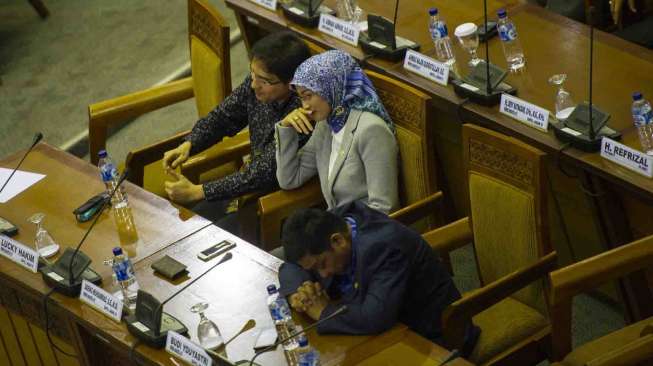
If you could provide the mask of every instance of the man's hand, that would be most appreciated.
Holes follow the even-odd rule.
[[[191,148],[191,144],[188,140],[180,145],[176,148],[172,150],[165,152],[162,161],[164,170],[168,170],[173,169],[177,167],[188,159]]]
[[[204,199],[204,193],[202,185],[196,185],[189,181],[186,177],[181,174],[169,169],[166,173],[174,179],[174,181],[167,181],[164,183],[166,192],[170,200],[176,203],[184,205],[194,203],[203,199]]]
[[[320,319],[321,314],[324,309],[329,303],[329,299],[325,291],[323,291],[320,284],[316,282],[310,282],[306,281],[296,290],[298,291],[290,296],[290,304],[292,308],[299,312],[303,312],[313,319],[316,320]]]
[[[280,122],[281,126],[286,127],[293,127],[298,133],[309,134],[313,131],[313,124],[310,118],[310,113],[302,108],[297,108],[291,112]]]

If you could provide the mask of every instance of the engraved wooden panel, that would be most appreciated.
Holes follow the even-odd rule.
[[[189,35],[194,35],[203,41],[223,60],[229,56],[225,52],[225,48],[229,50],[229,29],[228,24],[220,14],[209,4],[202,0],[188,0],[189,27]]]
[[[483,167],[491,171],[509,181],[513,181],[515,185],[520,186],[529,187],[533,182],[533,162],[512,152],[501,149],[494,146],[475,139],[469,139],[469,163],[472,170],[475,165]]]
[[[377,92],[387,111],[395,120],[399,120],[403,126],[417,133],[424,131],[425,111],[420,100],[415,98],[412,96],[403,96],[394,91],[389,90],[382,88],[377,88]]]

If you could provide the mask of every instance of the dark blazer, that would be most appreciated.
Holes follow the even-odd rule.
[[[421,335],[439,344],[443,344],[441,330],[441,314],[448,305],[460,298],[460,294],[443,264],[419,234],[360,202],[352,202],[333,211],[340,217],[351,216],[357,221],[358,233],[353,243],[353,248],[356,252],[356,265],[354,289],[347,295],[327,306],[320,316],[325,317],[334,311],[342,304],[348,304],[348,311],[325,322],[317,328],[319,333],[372,334],[383,332],[399,321]],[[317,274],[309,273],[296,264],[284,263],[280,269],[279,276],[283,296],[291,294],[306,280],[319,280]],[[322,281],[331,295],[338,295],[338,290],[327,281]]]

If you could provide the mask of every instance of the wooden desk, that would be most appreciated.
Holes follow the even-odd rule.
[[[188,311],[191,305],[205,300],[211,304],[206,315],[217,323],[225,339],[231,337],[250,318],[256,319],[258,329],[272,325],[266,305],[266,285],[277,282],[279,260],[244,241],[212,225],[207,221],[127,182],[126,186],[141,241],[134,259],[136,275],[141,287],[163,301],[191,280],[204,273],[215,263],[215,259],[206,263],[196,258],[197,252],[226,237],[237,243],[232,259],[219,266],[165,305],[164,310],[179,318],[188,327],[191,338],[197,342],[196,333],[199,316]],[[131,352],[136,340],[127,331],[125,324],[113,321],[74,298],[53,294],[49,303],[49,316],[54,342],[67,353],[75,355],[71,358],[54,349],[47,340],[44,330],[45,317],[43,306],[44,296],[49,290],[38,274],[34,274],[0,256],[0,365],[128,365],[132,357],[147,365],[172,365],[169,354],[140,344]],[[71,212],[88,197],[103,190],[96,167],[45,144],[39,144],[25,161],[22,169],[47,175],[43,180],[0,207],[0,214],[21,228],[17,240],[28,245],[33,242],[34,230],[24,219],[35,212],[46,213],[45,227],[63,247],[75,246],[90,223],[77,224]],[[318,336],[313,330],[308,336],[311,342],[322,353],[323,365],[354,365],[367,359],[389,353],[397,359],[405,358],[437,360],[449,354],[446,350],[420,337],[401,324],[379,336]],[[105,212],[82,249],[93,261],[92,267],[103,276],[103,288],[109,291],[118,290],[111,283],[111,268],[102,264],[104,259],[111,257],[111,248],[119,244],[112,217]],[[170,255],[188,266],[189,275],[172,283],[155,275],[149,265],[164,255]],[[251,359],[257,330],[250,330],[228,345],[226,352],[231,360]],[[262,365],[286,365],[286,359],[281,349],[258,357]],[[21,155],[17,154],[0,161],[0,167],[14,167]],[[461,359],[457,365],[470,365]],[[366,364],[374,364],[373,358]]]
[[[234,10],[248,46],[267,33],[286,28],[325,48],[339,48],[351,53],[365,67],[399,79],[429,94],[437,116],[434,122],[435,143],[440,164],[438,185],[452,201],[449,215],[451,219],[468,215],[469,206],[461,153],[461,123],[476,123],[518,138],[548,153],[551,198],[549,202],[551,240],[558,253],[562,265],[580,260],[605,250],[653,233],[653,181],[605,160],[596,153],[586,153],[567,146],[558,141],[551,130],[545,133],[526,126],[500,113],[498,107],[485,107],[464,101],[455,94],[452,87],[444,87],[404,70],[403,62],[393,63],[364,55],[362,49],[353,47],[321,33],[316,29],[304,28],[286,20],[280,10],[273,12],[246,0],[224,0]],[[587,67],[589,47],[589,27],[521,1],[489,0],[488,4],[489,18],[496,19],[497,8],[506,7],[510,18],[516,23],[527,60],[527,67],[522,73],[510,75],[507,81],[518,88],[518,97],[552,110],[554,105],[555,88],[546,83],[550,75],[567,72],[569,78],[565,85],[577,103],[588,98]],[[653,52],[597,30],[595,40],[594,103],[612,115],[609,125],[623,134],[623,143],[639,149],[639,142],[630,115],[631,93],[636,89],[653,98]],[[424,0],[401,2],[396,33],[422,44],[421,52],[433,57],[434,49],[427,30],[427,9],[435,4]],[[629,319],[639,319],[653,315],[651,287],[641,272],[618,284],[619,291],[610,288],[604,289],[608,295],[625,302]],[[468,57],[452,35],[456,26],[464,22],[482,23],[482,1],[443,0],[437,5],[449,28],[460,73],[466,73]],[[359,0],[359,5],[367,12],[376,13],[391,19],[394,8],[380,0]],[[504,68],[506,64],[498,37],[494,37],[489,43],[492,62]],[[483,44],[479,49],[480,58],[486,56]],[[335,2],[326,0],[332,8]]]

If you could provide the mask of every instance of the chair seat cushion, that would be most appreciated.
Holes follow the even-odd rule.
[[[586,343],[575,349],[564,358],[561,365],[570,366],[584,366],[586,363],[606,354],[612,350],[618,349],[623,347],[635,340],[639,338],[642,331],[646,326],[653,323],[653,316],[641,321],[630,325],[609,334]]]
[[[510,347],[547,327],[549,321],[536,310],[512,298],[509,297],[480,313],[473,318],[474,323],[481,328],[481,332],[478,342],[469,360],[477,364],[481,364],[502,352],[506,350]]]

